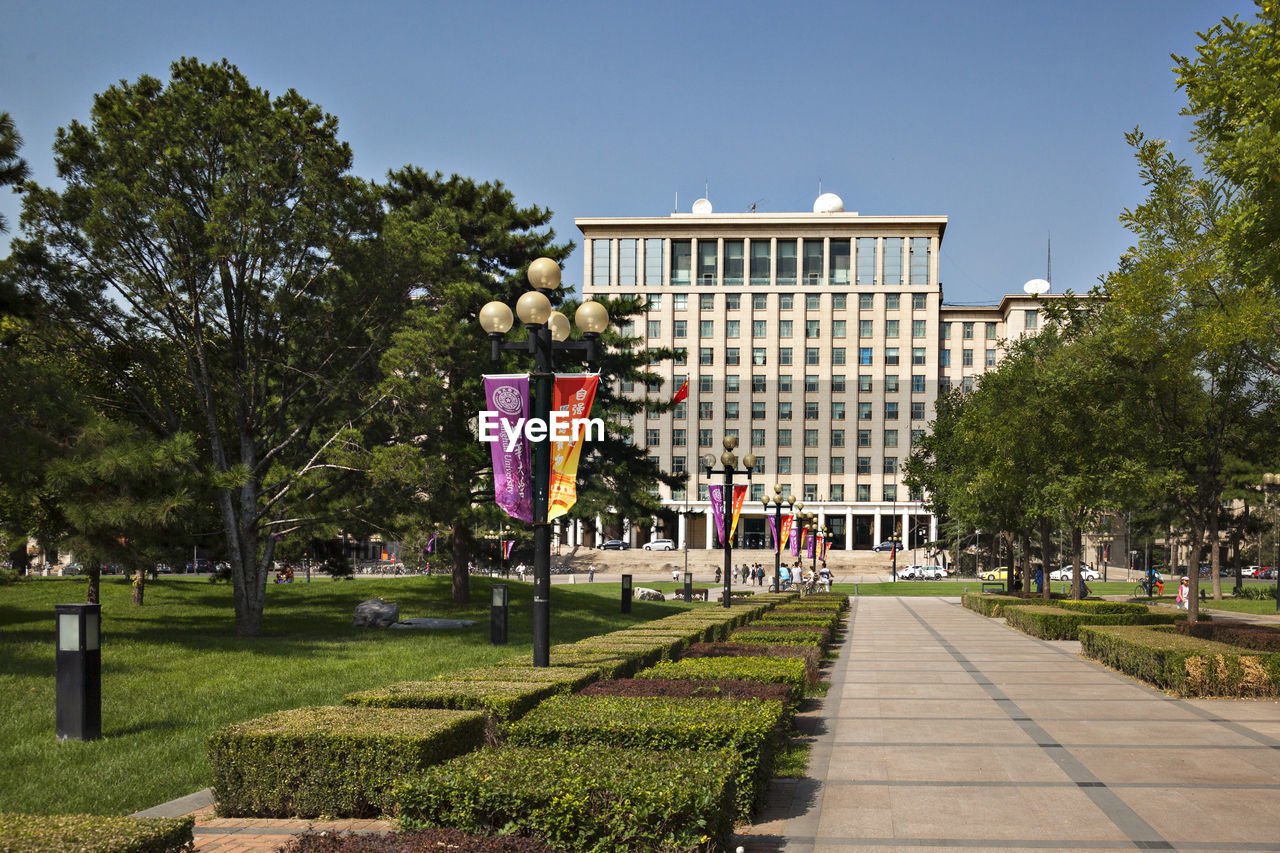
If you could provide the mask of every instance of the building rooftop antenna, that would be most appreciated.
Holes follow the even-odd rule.
[[[1051,232],[1049,232],[1047,236],[1047,274],[1046,279],[1051,285],[1052,281],[1052,263],[1051,240]]]

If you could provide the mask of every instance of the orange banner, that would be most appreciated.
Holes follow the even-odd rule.
[[[733,541],[734,536],[740,513],[743,506],[748,489],[746,485],[738,486],[734,485],[734,493],[730,537],[730,541]]]
[[[549,521],[566,514],[576,502],[576,475],[582,450],[583,436],[581,432],[576,432],[569,441],[552,441],[551,474],[547,517]],[[553,411],[565,412],[571,420],[588,418],[598,383],[599,376],[577,375],[557,375],[554,382]]]
[[[776,544],[775,550],[779,550],[780,547],[785,547],[790,541],[791,534],[795,516],[791,514],[782,515],[781,524],[781,531],[780,538]]]

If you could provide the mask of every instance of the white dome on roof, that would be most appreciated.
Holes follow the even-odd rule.
[[[833,193],[822,193],[815,201],[813,205],[813,213],[831,213],[844,212],[844,204],[842,199],[837,195]]]
[[[709,200],[705,198],[699,198],[692,204],[692,212],[695,214],[709,214],[713,212],[713,207]]]

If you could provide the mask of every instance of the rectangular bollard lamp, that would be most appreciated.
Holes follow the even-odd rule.
[[[633,584],[632,575],[628,574],[621,575],[622,587],[621,610],[622,614],[630,614],[632,611],[633,589]]]
[[[59,604],[55,606],[56,650],[56,735],[59,740],[93,740],[101,737],[101,655],[100,644],[101,606],[97,604]]]
[[[491,586],[491,645],[506,645],[508,640],[508,586],[503,584]]]
[[[688,603],[692,602],[692,587],[693,581],[691,572],[685,572],[683,577],[684,581],[683,593],[685,602]]]

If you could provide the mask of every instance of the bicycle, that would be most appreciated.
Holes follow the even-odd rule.
[[[1163,581],[1152,577],[1148,577],[1138,583],[1134,590],[1133,597],[1138,598],[1153,598],[1163,594],[1163,590],[1164,586]]]

